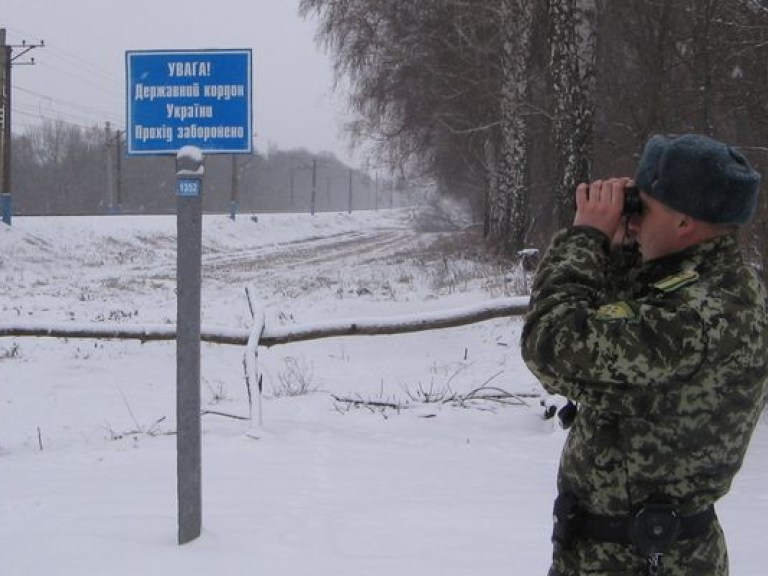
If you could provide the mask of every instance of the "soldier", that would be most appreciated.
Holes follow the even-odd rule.
[[[737,150],[710,138],[691,134],[673,138],[654,136],[646,143],[634,180],[640,199],[637,213],[625,215],[625,197],[633,183],[629,178],[615,178],[577,186],[574,226],[557,234],[539,266],[522,337],[523,359],[549,392],[571,398],[579,407],[562,452],[559,470],[550,576],[617,575],[719,576],[728,574],[727,550],[713,504],[728,491],[741,463],[768,394],[768,317],[764,287],[742,257],[736,238],[739,227],[750,220],[756,208],[760,177]],[[614,279],[609,244],[625,224],[643,260],[629,271],[629,282]]]

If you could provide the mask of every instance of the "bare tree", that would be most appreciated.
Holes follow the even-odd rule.
[[[496,0],[477,4],[463,0],[430,0],[416,3],[405,0],[303,0],[300,5],[304,14],[315,13],[321,18],[319,36],[334,55],[337,72],[348,78],[352,87],[350,102],[358,117],[352,128],[353,133],[379,142],[379,152],[393,164],[404,164],[434,179],[443,193],[478,198],[485,189],[485,232],[490,241],[508,251],[522,249],[528,224],[528,185],[527,106],[531,29],[535,3],[523,0]]]
[[[591,171],[594,106],[593,99],[596,51],[596,6],[594,0],[550,0],[549,9],[551,36],[551,82],[554,104],[552,132],[555,151],[555,180],[554,184],[556,205],[558,209],[557,220],[560,226],[569,225],[574,205],[574,191],[577,183],[589,180]]]
[[[529,176],[527,104],[533,15],[533,4],[525,0],[502,0],[499,8],[502,38],[501,55],[501,89],[499,94],[501,115],[498,162],[491,165],[492,171],[498,165],[498,173],[491,176],[491,185],[488,191],[488,217],[489,227],[487,235],[490,240],[500,244],[512,254],[524,248],[526,231],[528,226],[528,180]]]

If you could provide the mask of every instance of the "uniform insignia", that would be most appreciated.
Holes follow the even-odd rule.
[[[597,320],[605,321],[609,321],[630,319],[635,317],[634,311],[626,301],[619,301],[612,303],[603,305],[598,308],[596,316]]]
[[[682,287],[692,283],[699,279],[699,274],[694,270],[688,270],[677,274],[669,276],[653,284],[653,287],[664,292],[672,292]]]

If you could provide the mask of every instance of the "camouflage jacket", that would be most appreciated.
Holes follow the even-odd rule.
[[[580,412],[570,431],[561,458],[557,489],[574,494],[586,510],[600,515],[627,515],[652,498],[672,502],[683,516],[701,511],[725,494],[742,463],[751,436],[765,402],[768,385],[768,317],[765,291],[753,271],[744,263],[735,237],[725,236],[634,268],[630,284],[613,280],[606,237],[596,230],[576,227],[558,233],[539,267],[522,336],[522,357],[547,390],[578,401]],[[619,294],[607,287],[626,286]]]

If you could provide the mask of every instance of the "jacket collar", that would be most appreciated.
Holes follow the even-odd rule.
[[[694,270],[700,273],[715,269],[721,266],[728,266],[743,260],[736,235],[723,235],[687,248],[681,251],[641,264],[637,276],[637,280],[646,283],[652,283],[671,275],[686,271]]]

